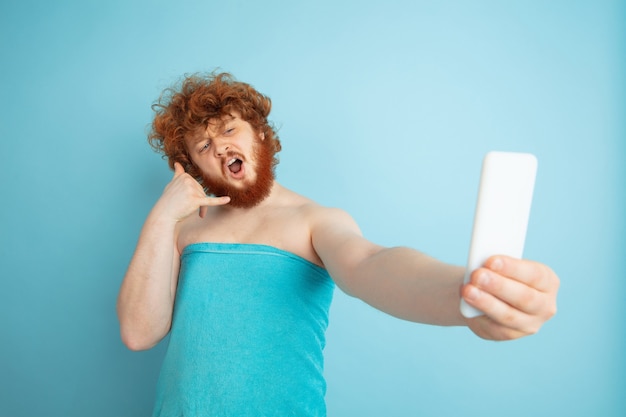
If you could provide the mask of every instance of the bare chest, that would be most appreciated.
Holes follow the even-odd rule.
[[[189,219],[180,229],[178,239],[178,247],[180,252],[186,246],[193,243],[207,242],[261,244],[278,248],[293,253],[318,265],[323,266],[312,245],[310,223],[305,215],[295,210],[275,210],[273,211],[259,211],[236,215],[210,215],[203,219],[197,218]]]

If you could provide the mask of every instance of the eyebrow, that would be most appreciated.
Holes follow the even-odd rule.
[[[195,145],[202,141],[206,140],[208,135],[206,135],[206,129],[202,130],[203,129],[200,128],[196,129],[196,133],[190,133],[186,135],[185,136],[185,141],[191,142],[194,146]]]
[[[215,130],[222,131],[228,124],[233,122],[237,120],[237,117],[231,114],[223,116],[218,123],[207,123],[207,127],[204,129],[203,133],[207,135],[208,139],[212,140],[213,136],[209,135],[209,125],[216,127],[210,130]],[[202,137],[204,138],[198,139],[196,143],[207,138]]]

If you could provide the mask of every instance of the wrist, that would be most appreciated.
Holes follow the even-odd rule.
[[[146,219],[146,223],[165,230],[170,229],[175,229],[176,225],[180,220],[174,216],[168,213],[160,207],[157,204],[151,211]]]

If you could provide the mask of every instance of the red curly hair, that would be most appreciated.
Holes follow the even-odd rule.
[[[238,112],[242,119],[250,124],[255,132],[264,134],[263,146],[269,146],[273,156],[272,169],[279,163],[276,154],[281,150],[281,144],[273,126],[267,119],[271,109],[271,99],[261,94],[248,84],[237,81],[229,73],[194,74],[185,77],[178,88],[172,87],[165,90],[159,99],[152,107],[156,114],[147,140],[154,150],[163,154],[172,170],[175,162],[179,162],[189,174],[201,181],[202,175],[189,156],[185,143],[185,137],[201,128],[205,129],[210,120],[220,120],[234,112]]]

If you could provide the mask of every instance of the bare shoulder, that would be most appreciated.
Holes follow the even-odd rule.
[[[344,256],[348,253],[358,256],[378,250],[379,246],[365,239],[356,221],[348,212],[340,208],[324,206],[307,199],[303,199],[299,209],[303,214],[307,224],[311,242],[315,251],[325,264],[328,259],[338,256]]]
[[[340,208],[324,206],[306,197],[289,190],[285,188],[285,192],[289,195],[290,206],[302,216],[306,218],[308,224],[313,232],[313,228],[335,228],[340,225],[343,226],[358,229],[356,222],[348,212]]]
[[[307,207],[312,232],[321,232],[333,230],[336,231],[350,231],[357,234],[361,234],[360,230],[356,222],[348,212],[340,208],[322,206],[317,204]]]
[[[349,213],[342,209],[322,205],[311,199],[286,189],[283,189],[285,199],[273,212],[280,217],[280,222],[291,231],[287,240],[291,241],[289,245],[295,252],[308,253],[308,258],[313,259],[320,265],[325,265],[326,263],[323,257],[328,255],[341,242],[347,239],[364,240],[357,224]]]
[[[356,222],[350,214],[341,208],[324,207],[318,205],[309,207],[310,229],[311,243],[315,251],[337,285],[348,293],[352,293],[347,277],[354,277],[354,273],[365,260],[377,253],[384,248],[365,238]]]

